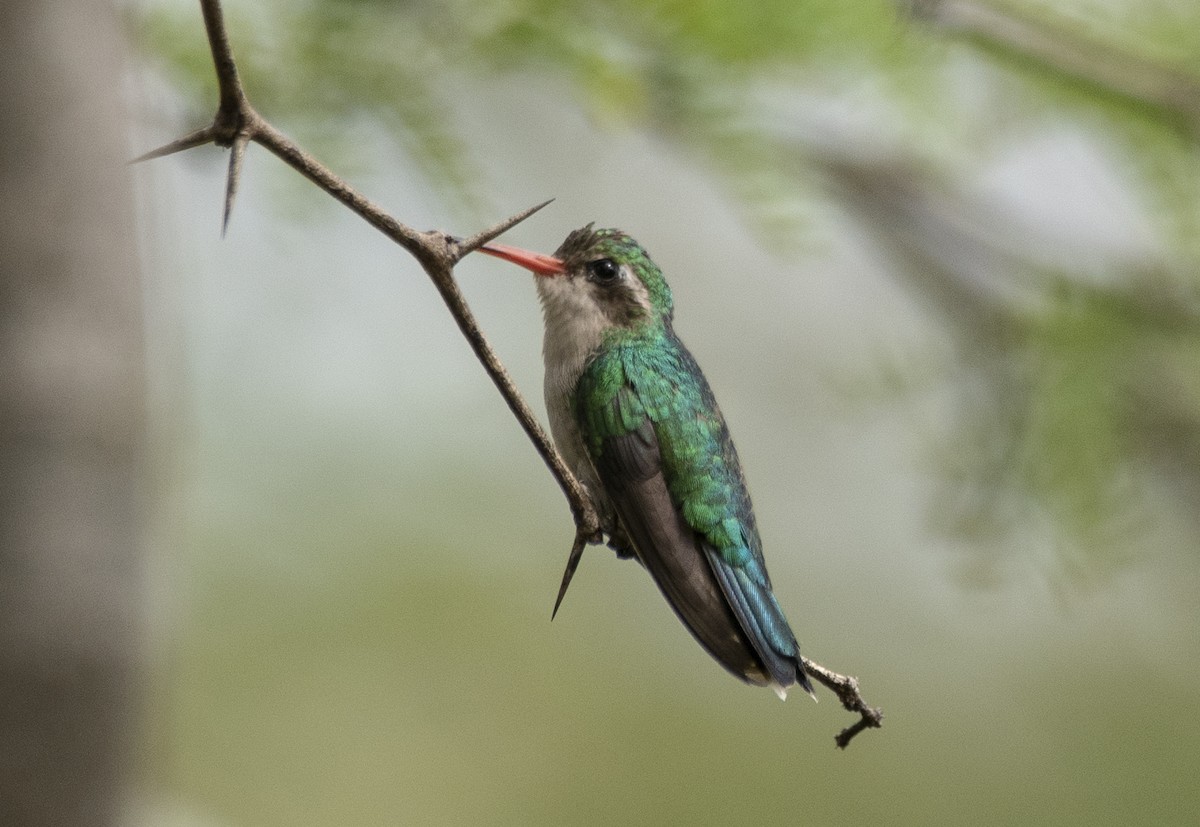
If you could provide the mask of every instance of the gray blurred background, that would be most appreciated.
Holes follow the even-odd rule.
[[[1200,725],[1191,711],[1200,694],[1200,154],[1200,7],[1190,2],[695,2],[230,2],[227,24],[251,100],[262,113],[406,224],[465,234],[550,196],[557,201],[504,238],[547,253],[585,222],[624,228],[648,248],[676,292],[676,328],[703,365],[727,416],[748,474],[775,588],[810,658],[858,678],[887,721],[839,754],[832,736],[852,720],[825,691],[819,705],[741,686],[696,647],[640,567],[590,549],[555,623],[548,618],[574,528],[562,497],[413,260],[262,150],[251,148],[228,236],[219,238],[225,152],[209,147],[132,169],[144,350],[145,423],[141,464],[124,476],[140,491],[141,578],[132,602],[143,621],[132,722],[121,821],[141,825],[969,823],[1189,824],[1199,806]],[[208,122],[217,98],[198,8],[175,0],[121,5],[127,63],[118,78],[128,158]],[[486,332],[539,412],[541,316],[529,276],[503,263],[471,257],[456,272]]]

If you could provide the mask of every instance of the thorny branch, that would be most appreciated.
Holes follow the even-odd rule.
[[[431,279],[464,336],[566,496],[577,529],[555,611],[586,544],[603,542],[598,516],[588,494],[563,461],[479,327],[453,275],[453,268],[462,258],[546,206],[550,201],[531,207],[463,240],[439,230],[421,232],[402,224],[345,182],[271,125],[250,105],[239,77],[226,30],[220,0],[199,0],[219,85],[219,106],[211,124],[136,158],[133,163],[161,157],[210,143],[231,149],[222,221],[222,233],[227,228],[238,186],[245,149],[250,142],[260,144],[413,255]],[[847,710],[860,715],[860,720],[835,736],[837,745],[843,749],[859,731],[882,726],[882,711],[867,706],[859,693],[857,678],[841,675],[803,657],[808,674],[834,692]]]
[[[200,0],[219,85],[219,105],[212,124],[136,158],[135,162],[157,158],[210,143],[231,148],[221,229],[227,227],[237,189],[246,146],[252,141],[263,146],[413,255],[433,282],[472,349],[559,484],[569,502],[576,525],[572,555],[577,555],[587,543],[600,541],[599,520],[585,490],[564,463],[480,329],[453,276],[453,266],[466,255],[547,205],[549,201],[525,210],[464,240],[441,231],[421,232],[404,225],[349,185],[262,118],[247,100],[232,54],[219,0]]]

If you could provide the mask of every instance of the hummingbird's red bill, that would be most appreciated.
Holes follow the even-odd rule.
[[[509,261],[525,268],[540,276],[552,276],[564,274],[566,270],[564,262],[553,256],[529,251],[501,244],[488,244],[480,247],[478,251]]]

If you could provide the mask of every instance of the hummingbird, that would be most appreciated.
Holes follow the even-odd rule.
[[[552,256],[499,244],[486,244],[479,250],[522,266],[533,273],[544,316],[544,392],[551,433],[558,451],[592,498],[609,544],[620,557],[634,557],[645,567],[680,620],[705,650],[728,671],[749,684],[772,687],[782,700],[794,683],[813,695],[794,634],[773,593],[745,479],[726,422],[700,366],[673,330],[673,295],[661,271],[642,246],[620,229],[595,229],[592,224],[571,232]],[[560,603],[579,559],[570,560],[558,598]]]

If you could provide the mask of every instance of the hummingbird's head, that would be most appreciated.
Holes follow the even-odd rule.
[[[635,328],[650,324],[669,324],[673,311],[672,294],[659,269],[640,245],[624,232],[614,229],[594,229],[590,224],[571,233],[552,256],[522,250],[504,245],[491,244],[480,247],[481,251],[505,259],[529,269],[538,276],[536,282],[548,319],[568,320],[594,328]]]

